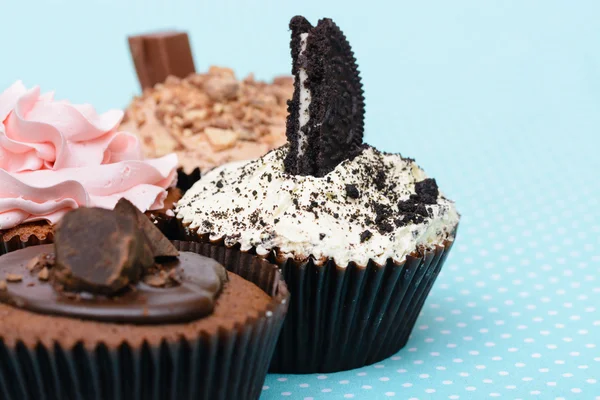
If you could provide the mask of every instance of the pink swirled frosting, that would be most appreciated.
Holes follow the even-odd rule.
[[[112,208],[120,198],[125,197],[143,211],[162,208],[167,188],[173,184],[176,178],[177,156],[172,154],[156,159],[144,160],[137,137],[129,133],[116,130],[124,116],[121,110],[113,110],[98,115],[91,105],[74,105],[67,102],[54,100],[52,93],[41,94],[39,87],[28,89],[19,81],[0,94],[0,229],[7,229],[26,222],[44,220],[55,223],[68,211],[82,206]]]

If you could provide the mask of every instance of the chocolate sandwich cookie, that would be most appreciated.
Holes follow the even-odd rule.
[[[296,16],[290,21],[291,36],[292,72],[295,78],[293,99],[288,103],[289,116],[287,120],[286,133],[290,147],[285,163],[286,171],[296,175],[309,175],[321,177],[332,171],[340,162],[353,157],[361,151],[364,129],[364,112],[365,104],[361,80],[355,58],[349,43],[339,27],[329,18],[321,19],[314,28],[304,17]]]
[[[45,398],[56,400],[69,398],[90,399],[106,398],[215,399],[258,398],[287,307],[288,293],[276,266],[254,256],[235,257],[195,243],[171,242],[130,202],[121,199],[113,211],[97,208],[79,209],[67,213],[56,227],[56,239],[53,245],[32,246],[0,256],[0,398],[8,400]]]

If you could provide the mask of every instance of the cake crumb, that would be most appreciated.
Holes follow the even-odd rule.
[[[38,274],[38,279],[42,281],[47,281],[49,278],[49,271],[47,267],[44,267]]]
[[[10,283],[12,283],[21,282],[23,277],[21,274],[6,273],[6,281]]]
[[[6,291],[7,289],[7,284],[5,280],[0,280],[0,291]]]

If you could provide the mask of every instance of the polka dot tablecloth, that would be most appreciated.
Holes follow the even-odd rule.
[[[455,201],[462,217],[456,244],[430,294],[406,347],[390,358],[360,369],[331,374],[291,375],[268,375],[263,388],[261,400],[290,399],[471,399],[494,398],[517,399],[600,399],[600,177],[600,165],[595,152],[600,141],[576,126],[566,135],[559,125],[552,135],[535,126],[528,132],[503,130],[503,126],[489,127],[485,135],[466,133],[450,142],[441,142],[427,149],[417,149],[415,144],[407,144],[409,152],[384,141],[376,144],[381,148],[391,148],[413,156],[437,180],[442,190]],[[588,116],[574,125],[590,123]]]

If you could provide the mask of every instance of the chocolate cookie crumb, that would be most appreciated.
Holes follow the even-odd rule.
[[[360,238],[361,242],[362,243],[370,239],[373,235],[371,231],[367,230],[365,230],[360,234]]]
[[[357,187],[353,184],[348,184],[345,186],[347,198],[348,197],[353,199],[357,199],[360,197],[360,193]]]

